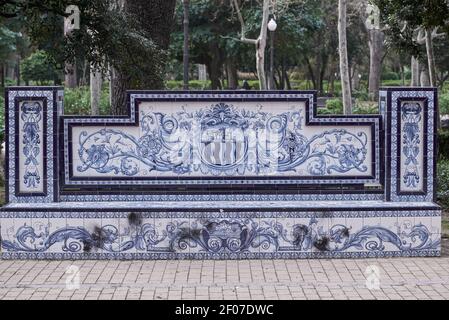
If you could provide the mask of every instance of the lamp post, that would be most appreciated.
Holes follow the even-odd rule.
[[[277,28],[277,24],[274,18],[271,18],[268,24],[268,29],[270,32],[270,74],[268,86],[269,89],[272,90],[274,89],[274,33]]]

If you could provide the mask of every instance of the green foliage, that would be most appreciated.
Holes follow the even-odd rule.
[[[437,164],[437,197],[438,201],[441,205],[447,209],[449,208],[449,159],[441,159]]]
[[[387,71],[389,72],[383,72],[382,76],[382,80],[401,80],[401,76],[397,73],[392,71]]]
[[[343,103],[341,99],[330,99],[326,101],[326,108],[324,109],[319,109],[318,112],[319,114],[326,115],[332,115],[343,114]]]
[[[446,94],[440,94],[439,97],[439,107],[440,113],[444,115],[448,115],[449,113],[449,93],[444,93]]]
[[[10,52],[12,52],[16,50],[16,39],[20,34],[11,30],[5,26],[4,25],[0,25],[0,59],[4,60],[5,59],[6,59]],[[0,22],[2,22],[1,19]]]
[[[104,71],[112,64],[120,73],[131,75],[126,84],[131,88],[159,89],[163,87],[163,72],[166,55],[164,51],[153,37],[150,30],[156,33],[171,26],[170,20],[161,22],[148,16],[148,12],[143,10],[140,16],[133,15],[120,9],[109,0],[31,0],[29,1],[12,1],[5,5],[0,5],[0,12],[9,16],[14,16],[22,22],[22,28],[30,37],[34,46],[47,52],[58,69],[62,70],[65,62],[85,61]],[[63,37],[63,19],[66,15],[65,10],[70,5],[76,5],[80,11],[80,27]],[[132,1],[126,6],[127,10],[139,10],[138,6],[142,5],[143,1]],[[153,28],[147,27],[154,24]]]
[[[378,103],[373,101],[362,101],[356,100],[355,106],[353,108],[353,113],[356,114],[379,114],[379,112]]]
[[[24,82],[34,81],[39,85],[45,84],[58,78],[60,76],[54,66],[54,61],[50,58],[46,52],[41,50],[38,50],[35,52],[26,59],[22,61],[21,66],[21,71]]]
[[[444,158],[449,160],[449,130],[441,130],[438,134],[438,144],[439,158]]]
[[[389,26],[386,30],[388,35],[389,45],[402,52],[406,52],[418,56],[423,56],[423,52],[420,45],[416,41],[415,32],[417,28],[432,29],[436,27],[440,27],[448,31],[449,27],[448,23],[449,19],[449,8],[447,1],[437,0],[372,0],[380,9],[382,23]]]
[[[189,80],[189,86],[190,90],[206,90],[211,88],[211,84],[210,81],[191,80],[190,82]],[[182,90],[183,86],[183,81],[181,80],[169,80],[171,81],[166,81],[166,88],[169,90]]]
[[[363,101],[365,101],[369,100],[369,94],[366,90],[362,90],[358,91],[359,90],[355,90],[352,92],[352,96],[356,99]]]
[[[70,115],[91,115],[90,98],[90,92],[89,87],[79,87],[74,89],[66,88],[64,94],[64,113]],[[100,99],[100,115],[106,115],[110,114],[109,93],[109,86],[103,86]]]

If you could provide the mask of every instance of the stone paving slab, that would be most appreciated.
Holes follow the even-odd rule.
[[[438,258],[405,258],[350,260],[258,260],[236,261],[32,261],[0,261],[0,299],[107,299],[212,299],[216,300],[279,299],[285,300],[298,299],[449,299],[449,256]],[[79,276],[79,288],[75,285]],[[68,281],[74,276],[73,282]]]

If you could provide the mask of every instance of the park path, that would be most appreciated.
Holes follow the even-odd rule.
[[[16,261],[0,260],[0,299],[217,299],[356,299],[449,299],[449,256],[445,250],[441,258],[404,258],[349,260],[257,260],[235,261],[30,261]],[[79,270],[79,289],[76,282],[68,282],[71,272]],[[443,240],[443,246],[447,249],[447,240]]]

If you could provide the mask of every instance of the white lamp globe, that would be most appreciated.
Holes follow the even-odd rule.
[[[269,31],[274,32],[276,30],[277,26],[277,23],[276,22],[272,17],[268,24],[268,27]]]

